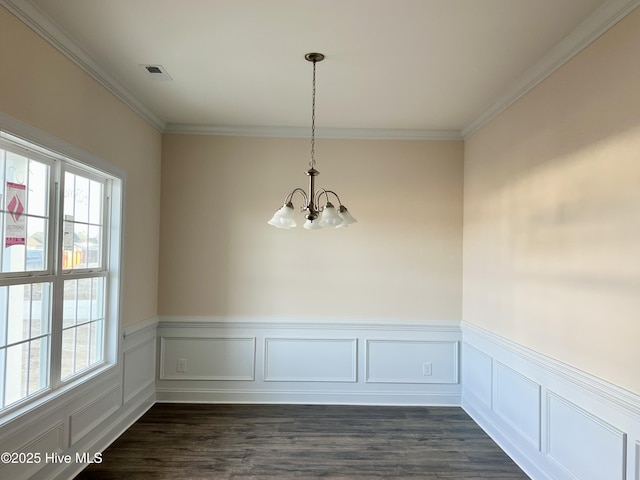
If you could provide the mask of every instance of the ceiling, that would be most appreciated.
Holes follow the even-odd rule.
[[[303,56],[313,50],[327,55],[317,66],[317,123],[319,136],[370,136],[404,138],[461,138],[467,136],[549,74],[640,3],[632,0],[167,0],[0,0],[10,9],[160,130],[178,132],[279,134],[285,131],[307,135],[310,126],[312,65]],[[143,64],[162,65],[173,80],[157,82],[142,68]]]

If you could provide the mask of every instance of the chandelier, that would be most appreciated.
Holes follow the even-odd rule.
[[[311,134],[311,154],[309,164],[309,168],[305,173],[309,178],[309,192],[307,193],[301,188],[295,188],[285,199],[283,206],[279,208],[268,223],[278,228],[290,229],[297,225],[294,216],[294,207],[292,201],[294,194],[299,193],[302,197],[304,202],[301,209],[305,214],[306,221],[302,227],[309,229],[317,229],[325,227],[345,227],[356,222],[347,209],[341,202],[337,194],[333,191],[322,188],[315,190],[315,177],[319,175],[319,171],[315,169],[315,108],[316,86],[316,63],[322,61],[325,57],[320,53],[309,53],[304,56],[306,60],[313,63]],[[337,212],[329,197],[334,196],[339,206]],[[322,199],[325,203],[321,206]]]

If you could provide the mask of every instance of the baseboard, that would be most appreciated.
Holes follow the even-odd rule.
[[[323,391],[299,391],[281,390],[265,392],[236,390],[230,389],[208,389],[198,390],[182,388],[162,388],[157,390],[156,399],[157,403],[222,403],[245,404],[300,404],[355,405],[440,406],[460,406],[460,395],[456,393],[440,393],[390,392],[357,393],[346,391],[329,392]]]
[[[640,468],[640,397],[628,391],[476,326],[462,323],[462,407],[532,479],[580,480],[640,480]]]

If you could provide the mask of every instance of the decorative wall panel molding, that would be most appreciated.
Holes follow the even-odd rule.
[[[85,435],[116,411],[121,406],[121,392],[120,386],[116,385],[102,394],[97,398],[71,414],[69,419],[70,429],[70,441],[72,445],[76,443]]]
[[[640,480],[640,396],[632,393],[473,325],[462,323],[462,406],[474,419],[533,479],[578,480]]]
[[[451,384],[458,383],[458,341],[379,340],[366,340],[366,382],[371,383],[432,383]]]
[[[272,338],[265,338],[264,381],[307,382],[357,382],[357,339]]]
[[[156,368],[156,339],[155,335],[127,348],[123,353],[123,368],[124,372],[123,389],[123,402],[127,403],[139,394],[150,387],[154,387]],[[155,332],[155,326],[152,331]]]
[[[493,410],[536,449],[540,449],[540,426],[541,410],[541,386],[496,360],[494,374],[493,393]]]
[[[157,401],[263,403],[320,403],[343,404],[459,405],[461,388],[457,378],[458,366],[457,346],[460,339],[459,322],[412,321],[408,322],[308,318],[301,322],[290,318],[207,318],[171,317],[160,321],[158,331],[163,344],[159,361],[161,369],[156,385]],[[205,339],[223,338],[255,339],[255,355],[244,349],[242,344],[226,342],[208,345],[208,349],[167,348],[174,339]],[[190,369],[212,372],[216,364],[224,364],[224,358],[228,363],[224,375],[214,375],[207,378],[190,376]],[[239,375],[235,368],[255,372],[254,378]],[[186,372],[177,373],[180,358],[187,361]],[[423,376],[423,363],[430,363],[431,377]]]
[[[16,438],[5,439],[0,446],[3,452],[18,452],[26,455],[40,453],[40,462],[30,461],[11,463],[0,462],[0,478],[7,479],[21,480],[30,478],[40,470],[45,460],[44,452],[52,454],[61,454],[65,445],[64,435],[65,431],[65,427],[64,422],[60,421],[55,424],[43,430],[39,435],[20,447],[16,448]]]
[[[160,371],[160,380],[208,380],[251,381],[255,380],[255,337],[251,336],[242,338],[222,337],[161,336]]]
[[[493,365],[492,358],[488,355],[468,344],[464,344],[462,351],[463,379],[463,390],[467,392],[467,396],[473,395],[476,402],[479,401],[488,409],[492,408]]]
[[[560,396],[548,390],[547,395],[547,453],[550,459],[571,476],[580,479],[625,479],[626,434],[617,428]]]

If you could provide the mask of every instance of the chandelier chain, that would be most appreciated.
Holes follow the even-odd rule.
[[[310,168],[315,168],[315,113],[316,84],[316,62],[314,59],[313,64],[313,70],[312,93],[312,106],[311,145],[311,158],[309,164]]]

